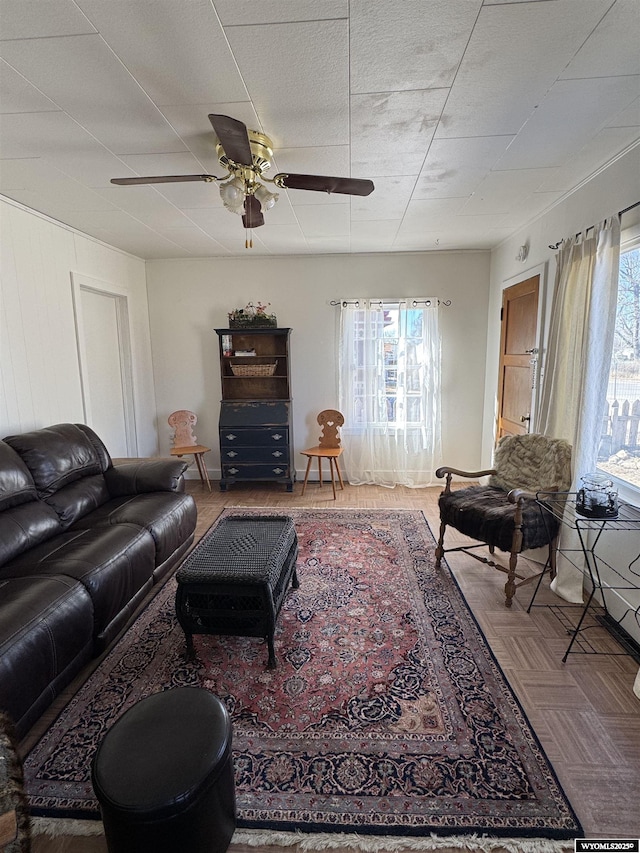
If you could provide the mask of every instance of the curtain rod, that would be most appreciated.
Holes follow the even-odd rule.
[[[333,300],[328,303],[332,306],[339,306],[344,307],[348,305],[360,306],[360,300],[354,299],[356,300]],[[371,304],[376,304],[380,305],[389,304],[399,304],[406,300],[395,300],[391,299],[387,300],[374,300],[370,299],[365,301],[367,301]],[[409,304],[413,307],[420,305],[430,306],[432,303],[432,299],[420,300],[413,299]],[[438,305],[449,306],[451,305],[451,300],[443,300],[437,299],[436,301]]]
[[[618,212],[619,217],[637,207],[640,205],[640,201],[635,203]],[[554,245],[549,243],[549,248],[553,250],[557,250],[561,246],[565,239],[562,239]],[[590,230],[591,230],[596,226],[589,226],[582,232],[580,231],[575,234],[576,239],[581,234],[585,234]]]

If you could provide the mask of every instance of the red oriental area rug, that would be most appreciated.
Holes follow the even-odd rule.
[[[254,638],[195,636],[196,661],[185,659],[185,639],[175,617],[175,580],[169,581],[81,689],[25,760],[26,788],[34,815],[81,818],[99,817],[90,779],[90,763],[96,746],[114,721],[138,700],[159,690],[188,685],[206,687],[223,699],[232,716],[239,826],[283,831],[353,833],[394,836],[486,835],[515,839],[567,839],[582,835],[580,825],[537,739],[490,650],[448,568],[434,570],[434,540],[422,514],[414,511],[291,510],[300,547],[298,565],[299,589],[289,591],[281,612],[276,635],[277,669],[266,669],[266,643]],[[233,514],[257,515],[266,511],[232,509]]]

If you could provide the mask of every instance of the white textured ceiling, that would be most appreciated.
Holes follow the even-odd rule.
[[[108,243],[145,258],[246,255],[241,219],[223,208],[215,182],[119,187],[109,184],[112,177],[200,173],[222,174],[208,113],[225,113],[272,137],[275,149],[273,170],[373,179],[376,191],[364,198],[288,190],[265,216],[265,225],[255,231],[252,255],[408,251],[493,247],[640,140],[640,0],[188,0],[0,0],[0,193]]]

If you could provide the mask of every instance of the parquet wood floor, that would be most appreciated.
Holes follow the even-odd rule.
[[[568,642],[565,628],[548,606],[535,606],[529,614],[525,613],[533,588],[526,586],[519,590],[510,611],[504,607],[504,576],[463,554],[451,554],[448,561],[501,666],[525,710],[585,830],[586,838],[640,838],[640,702],[633,694],[632,687],[638,666],[629,655],[571,654],[564,665],[561,660]],[[309,484],[304,497],[300,497],[301,484],[296,484],[293,494],[274,484],[233,486],[226,492],[204,490],[197,481],[190,480],[187,487],[197,500],[199,512],[198,535],[206,531],[225,506],[262,507],[285,510],[289,507],[405,508],[423,511],[435,535],[438,529],[437,488],[425,489],[358,487],[346,485],[333,502],[330,485]],[[33,846],[34,853],[104,853],[106,846],[103,838],[69,838],[45,839],[40,835]],[[23,742],[25,749],[32,745],[85,678],[85,673],[67,690]],[[536,601],[542,605],[559,602],[546,588],[546,582]],[[262,853],[298,853],[299,847],[261,847]],[[257,847],[233,844],[229,853],[256,853]],[[596,629],[605,644],[619,652],[619,646],[600,629]],[[453,545],[455,534],[450,533],[445,544]]]

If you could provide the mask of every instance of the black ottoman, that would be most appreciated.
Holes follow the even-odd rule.
[[[168,690],[143,699],[126,712],[107,733],[96,751],[92,764],[92,784],[100,805],[109,853],[223,853],[229,846],[236,824],[235,791],[231,750],[232,735],[230,718],[224,704],[206,689],[184,687]]]
[[[299,585],[296,572],[297,538],[292,519],[286,516],[238,516],[227,516],[205,535],[177,572],[176,614],[186,636],[188,656],[194,656],[193,634],[202,633],[221,635],[266,637],[268,644],[268,668],[275,668],[274,636],[276,620],[290,583],[296,589]]]

